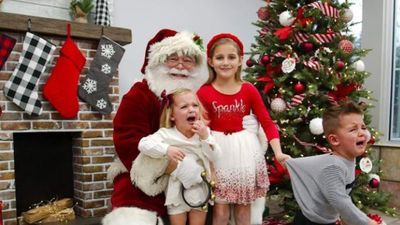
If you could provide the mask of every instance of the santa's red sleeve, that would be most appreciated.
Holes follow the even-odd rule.
[[[139,155],[138,144],[141,138],[153,133],[158,130],[159,126],[160,108],[160,103],[156,96],[149,90],[147,84],[144,82],[137,82],[125,96],[123,97],[113,123],[114,129],[113,138],[116,152],[119,158],[129,172],[131,169],[133,160]]]

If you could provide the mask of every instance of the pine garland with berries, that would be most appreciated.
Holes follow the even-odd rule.
[[[369,110],[372,106],[371,92],[365,89],[363,83],[369,75],[362,60],[370,50],[360,48],[355,45],[355,38],[349,28],[357,23],[352,22],[353,15],[348,2],[341,3],[337,0],[324,0],[320,1],[310,0],[263,0],[267,3],[257,11],[258,20],[253,24],[259,28],[246,63],[247,67],[245,79],[255,84],[263,97],[272,117],[279,126],[281,135],[281,144],[284,152],[294,157],[310,156],[332,151],[323,135],[322,122],[322,115],[325,109],[342,101],[351,100],[360,104],[365,108],[365,122],[371,134],[368,148],[365,154],[357,160],[357,183],[351,194],[352,198],[356,205],[364,211],[368,208],[378,209],[390,215],[395,215],[396,209],[387,207],[390,195],[379,190],[380,174],[379,161],[371,161],[369,157],[373,150],[371,146],[379,137],[380,133],[370,126],[371,120]],[[269,151],[266,158],[269,164],[269,173],[271,184],[269,195],[278,195],[282,202],[285,214],[282,218],[290,220],[298,207],[293,195],[288,177],[281,173],[279,167],[273,160],[273,152]]]

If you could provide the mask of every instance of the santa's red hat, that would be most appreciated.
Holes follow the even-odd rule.
[[[146,70],[153,67],[160,65],[160,63],[164,63],[168,56],[175,53],[188,55],[192,56],[196,58],[198,64],[202,64],[205,58],[205,54],[201,39],[196,35],[187,31],[177,32],[173,30],[169,29],[161,29],[148,43],[146,49],[144,63],[141,70],[142,73],[145,74]]]

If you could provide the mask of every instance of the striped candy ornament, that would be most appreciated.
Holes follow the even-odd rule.
[[[319,152],[324,153],[331,153],[332,151],[331,149],[324,146],[322,146],[316,143],[310,143],[302,141],[295,135],[293,135],[293,138],[300,144],[304,146],[307,146],[316,148]]]
[[[298,94],[293,96],[291,100],[291,103],[286,105],[288,106],[287,107],[290,109],[301,104],[303,101],[306,95],[305,93],[301,93],[303,94]]]
[[[318,70],[322,69],[322,65],[317,60],[310,58],[310,60],[306,61],[303,62],[304,65],[318,71]]]
[[[326,1],[325,3],[319,2],[314,2],[310,4],[309,5],[320,10],[325,15],[330,17],[337,18],[339,17],[339,11],[335,8],[330,5]]]
[[[310,37],[320,44],[329,43],[337,36],[341,34],[337,33],[332,33],[318,34],[314,34],[310,35],[300,32],[298,32],[294,34],[294,37],[297,42],[301,44],[302,43],[308,41]]]

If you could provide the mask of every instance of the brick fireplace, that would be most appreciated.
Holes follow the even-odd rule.
[[[16,38],[17,42],[10,56],[0,72],[0,106],[3,112],[0,118],[0,200],[4,201],[3,218],[5,225],[17,225],[17,212],[16,189],[22,182],[18,183],[15,174],[16,164],[15,160],[14,143],[15,137],[21,134],[30,134],[67,133],[71,137],[72,167],[72,177],[73,199],[77,204],[74,209],[77,215],[84,217],[96,217],[104,215],[109,209],[109,200],[112,189],[111,183],[106,180],[106,171],[113,159],[114,149],[112,138],[113,129],[112,121],[119,103],[119,83],[118,74],[115,74],[109,88],[109,95],[115,111],[108,115],[103,115],[91,109],[87,103],[79,101],[79,111],[76,118],[66,120],[46,101],[41,97],[44,112],[39,116],[30,116],[5,97],[3,93],[4,84],[10,77],[18,62],[22,48],[22,44],[26,29],[27,16],[4,13],[0,13],[0,32]],[[87,60],[86,64],[80,75],[81,80],[85,77],[96,52],[98,41],[102,33],[121,44],[130,43],[131,37],[130,30],[121,28],[104,28],[91,24],[80,24],[72,23],[72,37]],[[65,31],[66,25],[69,21],[47,19],[38,17],[29,17],[32,22],[32,32],[49,40],[57,46],[55,53],[40,80],[39,87],[39,96],[41,96],[44,84],[47,80],[57,60],[60,48],[65,40]],[[40,185],[37,181],[30,186]],[[48,170],[55,169],[53,164]],[[40,145],[34,148],[40,150]],[[56,179],[63,179],[61,176]]]

